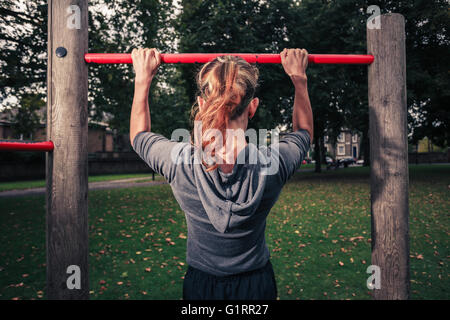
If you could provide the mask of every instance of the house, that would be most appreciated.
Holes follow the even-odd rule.
[[[335,144],[331,143],[330,139],[325,135],[325,147],[327,152],[332,158],[337,160],[341,159],[350,158],[359,159],[361,151],[361,136],[347,129],[343,129],[339,135]]]
[[[447,152],[447,147],[440,147],[432,143],[431,139],[427,138],[429,137],[425,137],[423,138],[417,142],[417,144],[413,146],[413,150],[411,150],[418,153],[437,152]]]
[[[88,131],[88,153],[109,152],[114,151],[113,131],[109,129],[107,125],[102,123],[90,123]],[[15,136],[13,128],[13,123],[5,120],[0,120],[0,139],[16,139],[21,140],[46,141],[46,128],[45,124],[41,124],[37,130],[29,137],[19,136]]]

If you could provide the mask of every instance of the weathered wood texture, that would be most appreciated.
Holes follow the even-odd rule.
[[[405,21],[403,16],[399,14],[387,14],[381,16],[381,29],[367,29],[368,54],[374,55],[375,59],[368,71],[371,170],[372,264],[381,267],[381,289],[374,289],[373,294],[375,299],[408,299],[410,286],[409,269],[409,231],[408,178],[407,121],[405,35]]]
[[[47,137],[55,143],[54,153],[48,154],[46,167],[47,181],[47,298],[52,299],[85,299],[89,298],[88,273],[88,161],[87,153],[88,115],[87,110],[88,70],[83,58],[88,48],[88,0],[48,0],[48,66]],[[71,274],[67,274],[67,268],[72,265],[80,266],[81,272],[81,289],[69,289],[66,283]],[[79,8],[80,29],[74,28],[76,10],[68,11],[71,5]],[[55,56],[56,47],[63,47],[67,49],[67,55],[62,58]]]

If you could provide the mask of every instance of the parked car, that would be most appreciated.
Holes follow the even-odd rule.
[[[349,166],[349,165],[357,163],[355,162],[357,161],[353,158],[344,158],[339,160],[339,164],[341,164],[345,167]]]
[[[334,160],[330,157],[327,156],[326,158],[326,162],[327,164],[331,164],[334,163]]]
[[[356,161],[356,164],[361,165],[365,164],[364,163],[364,160],[362,159],[360,159]]]

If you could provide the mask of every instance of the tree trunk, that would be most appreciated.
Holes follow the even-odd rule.
[[[322,139],[319,139],[320,143],[321,153],[321,164],[326,164],[326,150],[324,142],[324,138],[320,138]]]
[[[315,171],[316,173],[320,173],[321,171],[321,167],[322,159],[320,143],[320,139],[319,135],[315,135],[314,140],[314,160],[316,161],[315,164]]]
[[[370,166],[370,147],[369,130],[368,126],[366,127],[365,125],[362,136],[362,142],[361,140],[362,145],[362,149],[364,161],[364,166]]]

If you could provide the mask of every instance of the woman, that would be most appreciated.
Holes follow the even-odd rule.
[[[299,167],[309,147],[313,132],[313,117],[307,90],[306,70],[308,62],[307,50],[284,49],[281,54],[283,68],[290,77],[295,87],[295,97],[293,111],[293,132],[283,136],[277,144],[265,149],[268,153],[260,152],[254,144],[248,144],[243,136],[233,132],[246,131],[248,123],[257,110],[259,100],[254,95],[258,80],[258,69],[239,57],[225,56],[219,57],[203,66],[197,76],[198,94],[197,102],[191,111],[197,125],[191,143],[176,142],[151,132],[148,92],[153,78],[161,61],[160,53],[155,49],[136,49],[131,53],[135,72],[135,91],[130,120],[130,140],[134,149],[151,168],[165,177],[186,217],[188,233],[187,248],[187,272],[184,280],[183,299],[256,299],[260,300],[277,299],[276,283],[265,240],[266,217],[277,199],[283,186]],[[268,163],[277,165],[277,170],[267,170]]]

